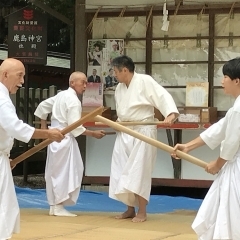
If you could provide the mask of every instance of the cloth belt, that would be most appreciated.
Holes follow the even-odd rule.
[[[53,119],[55,120],[51,120],[51,126],[48,128],[59,128],[57,129],[61,130],[67,127],[67,125],[66,124],[62,124],[57,120]],[[69,136],[74,137],[72,133],[71,132],[66,134],[65,135],[65,136]]]
[[[133,130],[140,130],[141,128],[156,129],[157,126],[155,125],[137,125],[133,126],[135,125],[129,126],[125,125],[125,127],[126,127]],[[144,122],[142,123],[147,122],[157,121],[153,118],[147,118],[149,119],[145,119],[141,122]],[[142,121],[138,121],[140,122]]]

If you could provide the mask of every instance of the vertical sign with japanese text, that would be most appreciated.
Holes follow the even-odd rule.
[[[25,8],[18,11],[14,13],[9,16],[8,27],[8,57],[15,58],[21,60],[25,64],[39,64],[46,65],[47,61],[47,20],[46,16],[39,12],[34,9],[29,8]]]

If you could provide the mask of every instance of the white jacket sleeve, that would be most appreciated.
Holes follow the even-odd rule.
[[[228,123],[226,128],[225,137],[221,144],[220,155],[220,157],[226,160],[232,160],[235,158],[234,157],[238,151],[240,146],[240,126],[239,122],[240,116],[240,112],[236,111],[233,111],[231,115],[230,115],[228,119]]]
[[[10,136],[18,140],[25,142],[29,142],[35,130],[35,128],[34,128],[20,120],[17,115],[16,112],[14,105],[11,103],[7,102],[1,105],[0,123],[0,126],[4,126],[4,129],[9,135]]]
[[[41,119],[46,120],[48,116],[48,113],[49,115],[52,111],[52,108],[55,101],[56,96],[49,98],[41,102],[38,106],[34,113],[34,115],[40,118]]]
[[[215,123],[203,132],[200,135],[201,139],[212,149],[214,149],[221,144],[225,137],[226,125],[226,117],[224,117],[216,123]]]
[[[156,108],[162,113],[165,118],[170,114],[172,113],[176,113],[179,114],[179,112],[174,101],[172,96],[171,95],[165,88],[160,85],[153,79],[151,79],[148,86],[145,86],[147,93],[146,95],[148,96],[149,100],[155,108]]]

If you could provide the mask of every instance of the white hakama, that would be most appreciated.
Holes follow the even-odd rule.
[[[1,171],[0,178],[0,229],[0,240],[3,240],[10,239],[13,233],[19,233],[20,231],[20,214],[19,207],[16,196],[13,180],[10,166],[9,162],[9,158],[6,153],[0,152],[0,167]]]
[[[239,220],[240,212],[240,137],[240,97],[238,97],[235,102],[233,107],[229,110],[224,118],[210,127],[200,135],[204,142],[212,149],[221,144],[220,153],[220,157],[228,161],[226,163],[221,169],[209,190],[202,204],[192,225],[192,227],[197,234],[199,240],[240,240],[240,234]]]
[[[109,192],[109,197],[121,201],[127,205],[132,207],[140,205],[139,204],[135,195],[136,194],[149,201],[151,186],[151,175],[155,164],[157,149],[154,147],[144,142],[126,134],[120,132],[117,135],[112,157]],[[171,113],[178,113],[177,108],[170,94],[151,77],[147,75],[134,73],[134,75],[128,88],[123,82],[118,84],[115,92],[116,108],[118,119],[118,121],[154,121],[154,107],[160,110],[161,113],[166,117]],[[142,134],[155,139],[157,138],[157,131],[156,126],[142,126],[130,127],[134,130]]]
[[[60,204],[65,205],[74,205],[78,199],[83,175],[83,164],[78,144],[75,138],[81,134],[87,129],[81,126],[72,131],[72,132],[66,135],[65,139],[60,142],[54,142],[49,145],[47,155],[47,159],[45,171],[47,198],[50,205],[56,205]],[[62,129],[70,125],[80,119],[82,110],[81,103],[77,96],[76,92],[71,87],[66,90],[60,92],[55,96],[47,99],[40,103],[34,114],[41,119],[47,119],[48,114],[52,113],[51,122],[51,128],[55,128]]]
[[[24,123],[17,117],[15,108],[9,96],[9,93],[6,87],[0,82],[0,144],[0,240],[10,239],[13,233],[18,233],[20,230],[20,213],[13,181],[12,174],[10,166],[9,157],[13,144],[13,138],[24,142],[28,142],[31,138],[33,134],[35,129]]]
[[[115,144],[112,159],[112,163],[110,181],[109,196],[114,199],[120,201],[129,206],[138,206],[139,204],[135,194],[139,195],[149,201],[150,192],[151,188],[151,176],[155,162],[157,152],[157,148],[153,146],[122,132],[119,132]],[[155,126],[140,126],[136,127],[132,127],[132,130],[136,131],[146,136],[151,138],[156,139],[157,135],[157,130]]]
[[[67,134],[63,140],[60,143],[56,142],[51,143],[48,148],[47,157],[46,167],[45,172],[46,188],[49,205],[56,205],[61,203],[63,205],[75,205],[79,195],[83,174],[83,164],[78,144],[75,138],[72,134]],[[61,129],[62,128],[53,121],[51,127],[57,128]]]

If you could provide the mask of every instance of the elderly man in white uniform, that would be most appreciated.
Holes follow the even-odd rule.
[[[208,163],[205,170],[211,174],[218,174],[207,194],[192,225],[192,227],[196,233],[199,240],[240,240],[240,234],[239,220],[240,212],[240,58],[236,58],[231,60],[224,64],[223,69],[223,75],[222,86],[226,94],[230,95],[236,99],[232,108],[228,110],[225,117],[210,127],[202,133],[195,139],[185,144],[177,144],[174,149],[188,152],[201,146],[206,145],[213,149],[220,145],[220,154],[217,159]],[[172,156],[176,157],[175,152]]]
[[[146,210],[146,206],[149,200],[151,187],[151,175],[155,163],[157,150],[156,148],[140,140],[121,132],[118,132],[113,152],[111,170],[109,196],[112,198],[122,202],[128,206],[127,211],[115,218],[121,219],[126,218],[132,218],[132,222],[141,222],[146,221],[147,217]],[[113,59],[112,66],[114,67],[115,75],[119,83],[115,91],[116,109],[118,121],[154,121],[154,107],[158,109],[164,115],[166,124],[172,124],[178,116],[178,110],[171,95],[150,76],[134,72],[135,66],[131,58],[124,56],[120,56]],[[156,126],[142,125],[131,127],[132,129],[142,134],[155,139],[157,138],[157,130]],[[139,207],[137,216],[135,212],[135,207]]]
[[[19,232],[20,228],[20,215],[19,208],[14,187],[9,159],[10,151],[13,145],[14,138],[27,143],[31,138],[36,139],[44,139],[49,138],[52,140],[61,141],[64,137],[58,129],[46,130],[38,130],[24,123],[17,117],[15,108],[9,96],[9,93],[14,95],[24,82],[25,69],[23,64],[19,61],[15,59],[6,59],[0,66],[0,139],[0,214],[0,240],[10,239],[13,233]]]
[[[66,216],[73,217],[77,215],[71,213],[64,208],[64,206],[75,205],[79,195],[83,173],[83,164],[80,151],[75,137],[82,135],[88,135],[99,139],[105,136],[105,132],[101,130],[93,131],[88,130],[81,126],[74,130],[69,134],[67,134],[65,138],[60,144],[52,143],[48,149],[47,160],[45,174],[47,197],[50,207],[49,215],[60,216]],[[49,113],[52,113],[51,122],[51,127],[56,127],[60,129],[64,128],[81,118],[82,107],[78,95],[83,93],[85,91],[87,83],[87,79],[85,74],[81,72],[73,72],[70,77],[68,89],[59,93],[55,96],[45,100],[39,104],[34,114],[42,120],[43,128],[46,128],[46,120]]]

